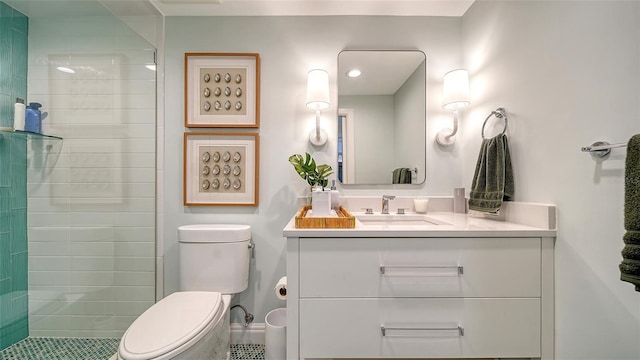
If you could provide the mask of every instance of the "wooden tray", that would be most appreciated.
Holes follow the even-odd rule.
[[[337,211],[338,217],[307,217],[307,212],[311,210],[311,206],[303,206],[298,212],[295,217],[295,228],[355,228],[355,217],[347,210],[341,206]]]

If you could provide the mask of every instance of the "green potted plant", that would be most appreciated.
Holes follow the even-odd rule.
[[[326,164],[317,165],[316,162],[309,153],[305,153],[305,156],[298,154],[291,155],[288,160],[293,166],[298,175],[310,185],[312,189],[318,185],[324,189],[328,184],[328,176],[333,175],[332,167]]]

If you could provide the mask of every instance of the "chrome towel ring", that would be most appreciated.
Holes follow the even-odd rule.
[[[493,116],[494,116],[499,119],[504,119],[504,128],[501,134],[499,135],[504,135],[506,131],[508,126],[508,121],[505,108],[499,107],[488,115],[483,124],[481,134],[483,139],[486,139],[484,133],[485,127],[488,120]]]

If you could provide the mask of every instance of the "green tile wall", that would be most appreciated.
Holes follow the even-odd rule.
[[[13,136],[9,133],[0,133],[0,350],[28,337],[27,256],[27,173],[26,138],[21,136]],[[25,99],[27,94],[27,80],[28,18],[16,10],[0,1],[0,67],[0,127],[13,127],[13,105],[17,97]]]

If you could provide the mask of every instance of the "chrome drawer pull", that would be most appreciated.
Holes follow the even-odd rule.
[[[381,275],[386,276],[460,276],[464,274],[463,266],[459,265],[445,266],[389,266],[381,265],[379,267]],[[443,272],[433,271],[429,272],[423,270],[441,270],[444,269],[452,269],[456,272]],[[416,271],[411,272],[410,269],[415,269]],[[396,273],[393,271],[396,270]]]
[[[456,327],[439,327],[427,328],[429,327],[421,328],[397,327],[386,327],[382,324],[381,327],[382,337],[393,337],[392,335],[388,335],[386,331],[457,331],[459,336],[464,336],[464,329],[460,324]],[[403,337],[400,335],[396,337]]]

